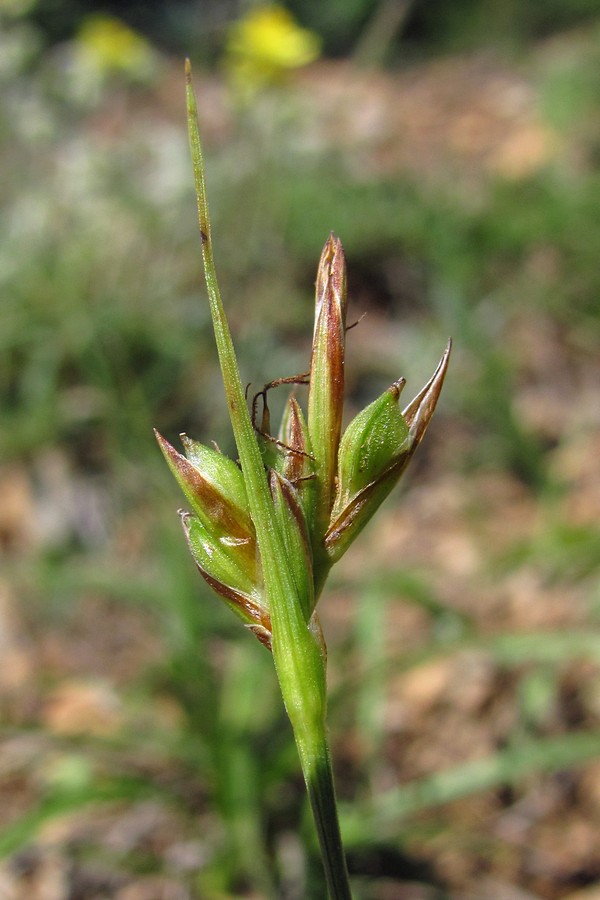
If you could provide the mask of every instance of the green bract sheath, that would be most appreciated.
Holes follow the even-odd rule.
[[[275,512],[276,520],[282,535],[290,569],[293,575],[305,620],[308,624],[314,609],[314,590],[312,554],[306,522],[296,491],[288,480],[272,469],[270,475],[270,486]]]

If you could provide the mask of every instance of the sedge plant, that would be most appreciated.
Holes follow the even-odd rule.
[[[450,343],[431,379],[402,412],[398,402],[405,380],[400,378],[342,429],[347,294],[345,258],[340,240],[331,234],[324,245],[317,272],[315,320],[310,370],[302,376],[281,378],[272,385],[300,382],[309,385],[306,415],[294,395],[289,396],[278,436],[270,435],[266,386],[249,409],[216,276],[195,96],[188,61],[186,65],[187,114],[206,284],[226,398],[240,463],[182,434],[183,455],[157,433],[159,445],[192,510],[179,513],[190,549],[201,575],[272,654],[285,708],[291,724],[317,831],[329,896],[338,900],[352,897],[341,839],[326,726],[326,646],[315,610],[330,568],[348,548],[401,477],[428,425],[440,394],[449,359]],[[256,414],[259,396],[262,400],[262,420],[258,425]]]

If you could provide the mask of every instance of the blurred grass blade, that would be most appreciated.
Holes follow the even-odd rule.
[[[164,800],[164,792],[154,786],[151,782],[133,778],[116,778],[105,782],[86,786],[85,790],[65,790],[61,792],[55,791],[41,799],[35,807],[4,829],[0,835],[0,859],[9,856],[23,846],[34,842],[39,830],[45,823],[88,806],[125,801],[129,803],[134,800],[160,795]]]
[[[361,807],[341,810],[342,831],[347,845],[363,843],[366,835],[382,838],[397,833],[407,818],[417,813],[485,790],[503,786],[515,786],[529,775],[555,772],[581,765],[600,755],[600,731],[571,733],[563,736],[530,741],[484,758],[415,781],[387,792]]]

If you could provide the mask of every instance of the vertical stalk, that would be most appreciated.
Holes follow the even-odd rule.
[[[352,900],[346,862],[339,825],[331,759],[325,731],[323,729],[321,741],[306,747],[300,738],[296,738],[297,745],[317,833],[330,897],[334,900]]]
[[[262,458],[248,409],[230,332],[220,296],[213,257],[202,151],[197,120],[196,102],[192,85],[190,63],[186,60],[186,92],[189,135],[195,182],[205,275],[216,342],[230,416],[246,486],[251,516],[255,526],[272,626],[272,652],[283,699],[292,726],[317,828],[329,892],[333,900],[347,900],[351,897],[338,822],[332,771],[325,727],[326,705],[325,661],[321,649],[308,627],[277,521]]]

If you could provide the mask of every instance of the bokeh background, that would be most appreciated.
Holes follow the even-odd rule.
[[[600,1],[514,0],[292,0],[276,8],[237,0],[82,2],[71,0],[1,0],[0,5],[0,717],[0,897],[4,900],[198,900],[323,897],[321,872],[291,736],[268,656],[205,586],[187,553],[175,509],[183,502],[153,440],[153,425],[175,443],[181,430],[234,455],[203,285],[183,95],[183,57],[192,57],[204,141],[217,263],[245,380],[257,384],[306,370],[310,350],[314,276],[321,246],[332,228],[344,241],[349,264],[350,322],[364,317],[348,336],[348,418],[402,374],[412,397],[433,370],[450,333],[456,345],[440,408],[403,484],[335,570],[320,609],[329,647],[331,736],[353,888],[361,900],[600,898]]]

